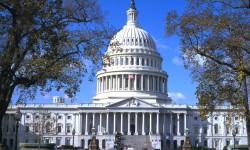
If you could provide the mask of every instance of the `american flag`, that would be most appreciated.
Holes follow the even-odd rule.
[[[129,74],[128,77],[132,79],[133,77],[134,79],[134,75],[133,74]]]

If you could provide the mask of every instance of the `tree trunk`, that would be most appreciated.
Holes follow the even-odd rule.
[[[250,150],[250,121],[249,106],[249,102],[248,93],[247,82],[247,78],[245,74],[243,78],[244,95],[244,103],[245,111],[244,113],[246,121],[247,135],[248,145],[248,149]]]
[[[0,143],[2,143],[2,125],[3,117],[5,114],[10,103],[11,99],[14,89],[14,86],[13,88],[9,86],[8,85],[6,89],[5,87],[0,89]]]

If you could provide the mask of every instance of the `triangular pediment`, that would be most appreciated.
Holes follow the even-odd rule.
[[[155,108],[156,106],[147,102],[144,101],[137,98],[131,97],[132,98],[128,98],[112,104],[111,104],[106,107],[127,107],[132,108],[130,107],[134,108],[132,107],[137,108]]]

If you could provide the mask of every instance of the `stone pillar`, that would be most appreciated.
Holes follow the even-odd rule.
[[[163,135],[166,135],[166,127],[165,129],[166,121],[166,113],[164,113],[164,116],[163,123],[164,121],[163,126]]]
[[[124,90],[125,84],[124,74],[122,74],[122,92]]]
[[[152,113],[150,113],[150,122],[149,133],[152,134]]]
[[[110,91],[113,91],[113,78],[111,74],[110,77]]]
[[[97,93],[99,93],[99,78],[97,78]]]
[[[145,113],[143,111],[142,116],[142,135],[145,135],[145,126],[144,128],[145,120]]]
[[[115,89],[116,90],[118,90],[118,76],[117,74],[115,80],[116,80],[115,84],[116,82]]]
[[[93,113],[92,120],[93,118],[92,122],[93,120],[92,126],[94,129],[95,125],[95,113]]]
[[[177,134],[179,137],[180,133],[180,129],[179,131],[180,125],[180,121],[179,117],[180,119],[180,115],[181,114],[177,113]]]
[[[116,131],[116,113],[114,111],[114,119],[113,130],[114,135]]]
[[[106,113],[106,131],[108,134],[109,130],[109,113]]]
[[[170,135],[173,135],[172,124],[173,126],[172,121],[172,113],[170,113]]]
[[[79,113],[78,117],[79,115],[79,131],[78,135],[82,135],[82,113]]]
[[[86,118],[85,123],[85,135],[88,135],[88,129],[87,131],[88,123],[88,113],[86,113],[85,116],[86,117],[85,120]]]
[[[153,90],[151,91],[155,92],[155,77],[153,76],[152,75],[153,79],[153,84],[152,82],[153,86],[152,84]]]
[[[100,113],[100,133],[102,133],[102,113]]]
[[[130,84],[131,80],[129,76],[129,73],[128,76],[128,90],[130,90]]]
[[[130,128],[130,113],[128,113],[128,135],[131,135]]]
[[[111,91],[112,87],[111,81],[111,77],[110,75],[108,79],[109,85],[109,91]]]
[[[135,116],[135,135],[138,135],[138,113],[136,111]]]
[[[137,90],[137,74],[135,74],[134,77],[135,78],[134,83],[134,90]]]
[[[120,131],[123,135],[123,113],[121,113],[121,127]]]
[[[186,119],[187,121],[186,116],[188,114],[184,113],[184,132],[187,127],[186,125],[187,125],[186,121]]]
[[[147,84],[148,86],[147,85],[147,90],[150,91],[150,77],[151,76],[147,75],[147,82],[148,80]]]
[[[159,134],[159,112],[157,112],[157,116],[156,129],[156,134]]]
[[[117,83],[118,81],[117,87],[118,92],[120,89],[120,78],[118,74],[117,79]]]
[[[144,78],[142,73],[141,76],[141,91],[143,91],[143,87],[145,83],[143,83]]]
[[[164,85],[165,83],[164,88],[165,94],[167,94],[167,78],[165,78],[165,80]]]
[[[106,76],[105,79],[105,91],[108,91],[108,76]]]

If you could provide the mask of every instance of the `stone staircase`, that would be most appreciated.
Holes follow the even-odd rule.
[[[146,148],[148,150],[154,150],[154,149],[151,144],[150,137],[147,135],[123,135],[122,138],[122,143],[124,143],[127,148],[134,148],[134,150],[141,150]]]

